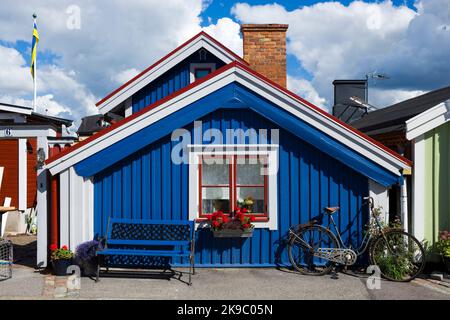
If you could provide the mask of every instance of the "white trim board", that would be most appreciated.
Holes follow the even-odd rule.
[[[48,176],[46,168],[41,168],[37,170],[37,206],[36,210],[37,218],[37,263],[36,261],[38,267],[47,267],[48,236],[47,215],[48,214],[47,207],[48,202],[47,197],[47,188]],[[43,136],[37,138],[37,149],[42,148],[45,154],[45,158],[49,157],[48,156],[48,142],[47,137]]]
[[[411,168],[407,164],[384,149],[354,132],[350,129],[326,116],[285,92],[267,83],[263,80],[236,65],[201,83],[127,122],[111,131],[59,158],[47,164],[52,176],[140,130],[225,86],[235,81],[246,87],[330,136],[367,158],[373,161],[398,176],[402,175],[399,170]]]
[[[18,210],[27,210],[27,138],[19,138],[18,141],[18,199]]]
[[[406,137],[408,140],[412,140],[417,137],[445,123],[450,120],[450,99],[445,102],[437,105],[408,120],[406,122]]]
[[[200,49],[203,48],[207,50],[226,64],[227,64],[237,59],[234,56],[225,50],[202,34],[182,48],[165,59],[141,76],[128,85],[118,91],[97,106],[101,114],[107,113],[130,97],[135,93],[169,70]]]
[[[1,104],[0,102],[0,110],[3,111],[11,112],[28,115],[31,115],[33,111],[32,108],[24,107],[9,105]]]
[[[1,191],[2,183],[3,175],[4,171],[4,167],[0,167],[0,189]]]
[[[78,176],[73,168],[69,168],[61,173],[60,178],[60,241],[61,245],[67,245],[74,252],[77,246],[84,241],[92,240],[94,235],[93,216],[94,218],[93,193],[93,186],[92,179]]]
[[[414,167],[412,179],[413,188],[412,217],[412,231],[415,237],[420,241],[424,240],[425,236],[425,185],[426,187],[425,178],[426,163],[425,142],[424,134],[416,137],[413,145],[414,163]]]

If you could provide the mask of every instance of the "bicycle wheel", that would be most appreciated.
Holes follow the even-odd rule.
[[[317,276],[326,274],[330,272],[332,267],[332,263],[325,259],[313,256],[313,253],[319,248],[339,248],[339,243],[333,233],[332,233],[327,229],[319,225],[308,225],[310,226],[303,227],[299,229],[295,236],[291,236],[288,245],[288,253],[290,261],[294,268],[301,273],[307,275],[317,275]],[[306,246],[305,241],[311,248],[311,249]]]
[[[380,268],[381,274],[385,278],[393,281],[404,282],[410,281],[419,275],[422,271],[425,265],[425,252],[423,247],[419,241],[412,235],[402,230],[391,230],[375,239],[370,250],[370,257],[372,264],[376,265]]]

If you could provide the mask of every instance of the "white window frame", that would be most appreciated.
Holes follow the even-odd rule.
[[[278,230],[278,189],[277,185],[278,171],[278,153],[279,145],[271,144],[235,145],[187,145],[189,160],[189,220],[195,220],[199,219],[199,159],[205,155],[213,156],[228,155],[259,155],[268,157],[269,163],[276,165],[277,171],[268,173],[267,182],[267,197],[267,209],[268,221],[264,222],[254,222],[256,228],[267,228],[270,230]],[[195,226],[199,226],[198,222]]]
[[[190,66],[190,83],[192,83],[196,80],[195,77],[195,70],[198,69],[211,69],[211,73],[215,71],[216,69],[216,64],[214,63],[191,63]]]

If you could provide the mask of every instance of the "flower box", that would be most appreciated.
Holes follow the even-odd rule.
[[[231,237],[245,238],[252,237],[254,228],[250,228],[252,229],[241,230],[243,229],[231,229],[213,230],[213,236],[217,238],[233,238]]]

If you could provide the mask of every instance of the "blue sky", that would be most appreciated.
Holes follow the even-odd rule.
[[[32,84],[29,67],[33,12],[37,12],[40,37],[38,49],[38,93],[39,111],[78,120],[83,116],[98,112],[94,103],[198,32],[204,30],[238,54],[242,54],[242,40],[239,30],[240,23],[289,23],[287,35],[287,60],[288,88],[326,110],[331,110],[333,92],[332,83],[333,79],[362,78],[368,72],[378,71],[390,75],[390,80],[369,82],[370,103],[382,107],[450,84],[450,7],[447,0],[410,0],[356,1],[280,0],[276,1],[256,0],[229,1],[221,0],[127,0],[31,0],[27,1],[3,0],[0,15],[0,101],[31,106]],[[74,6],[79,11],[80,29],[71,29],[66,26]]]

